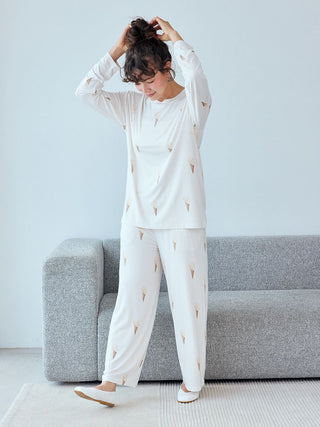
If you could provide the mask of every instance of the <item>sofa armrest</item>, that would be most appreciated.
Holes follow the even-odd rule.
[[[50,255],[45,258],[42,267],[43,336],[43,352],[44,374],[49,381],[96,381],[98,377],[97,343],[97,327],[99,307],[103,294],[103,279],[104,259],[102,242],[98,239],[72,238],[64,241],[56,247]]]

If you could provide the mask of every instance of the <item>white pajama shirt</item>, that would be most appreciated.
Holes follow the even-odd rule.
[[[108,52],[93,66],[80,83],[75,92],[84,102],[105,116],[117,122],[126,134],[128,160],[125,201],[121,220],[119,282],[117,298],[109,329],[104,370],[101,380],[134,387],[137,385],[151,335],[157,307],[162,271],[165,273],[179,359],[183,379],[188,390],[196,391],[201,389],[204,383],[206,357],[208,290],[208,267],[206,241],[206,206],[203,173],[200,152],[203,131],[212,103],[207,81],[198,58],[191,46],[183,40],[178,40],[173,45],[175,57],[182,70],[185,81],[184,89],[174,97],[163,101],[151,100],[145,95],[137,91],[109,92],[102,89],[104,82],[109,79],[121,68]]]
[[[130,223],[136,226],[148,228],[201,228],[207,226],[204,182],[200,148],[204,128],[212,102],[207,81],[198,58],[191,46],[183,40],[177,40],[173,45],[175,57],[182,70],[185,81],[185,89],[173,98],[162,101],[150,100],[145,94],[135,91],[108,92],[102,89],[104,82],[110,79],[121,68],[108,52],[97,62],[82,80],[75,93],[96,110],[119,124],[126,133],[127,151],[127,172],[125,202],[121,221]]]

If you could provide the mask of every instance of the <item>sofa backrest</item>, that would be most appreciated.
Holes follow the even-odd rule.
[[[215,237],[207,236],[208,266],[208,284],[209,290],[220,290],[289,289],[320,289],[320,235],[279,235],[277,236],[239,236]],[[120,238],[116,239],[107,239],[103,241],[104,255],[104,292],[117,292],[118,288],[119,274]],[[159,291],[166,291],[167,287],[164,273],[163,272]]]

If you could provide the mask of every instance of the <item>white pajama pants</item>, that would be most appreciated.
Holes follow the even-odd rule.
[[[110,325],[104,369],[102,380],[133,387],[137,386],[151,335],[157,308],[162,270],[165,274],[171,311],[173,318],[175,337],[179,361],[183,380],[188,390],[200,391],[204,383],[206,360],[208,293],[208,266],[205,228],[163,229],[140,228],[127,223],[122,223],[120,235],[120,257],[118,294]]]

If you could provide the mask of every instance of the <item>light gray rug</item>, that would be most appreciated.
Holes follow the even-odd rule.
[[[207,381],[201,392],[198,400],[188,404],[180,404],[175,399],[181,382],[140,382],[136,388],[117,386],[119,397],[119,405],[114,407],[105,406],[93,401],[80,398],[72,391],[76,385],[91,386],[99,383],[80,383],[74,384],[64,383],[24,384],[0,424],[1,427],[70,427],[74,426],[153,427],[262,427],[320,427],[320,379],[285,380],[213,381]]]

